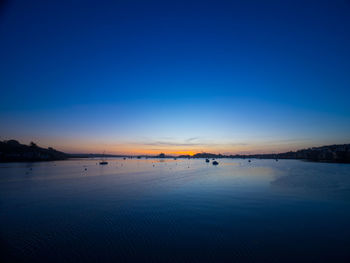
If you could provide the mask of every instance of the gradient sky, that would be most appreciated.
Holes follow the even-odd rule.
[[[191,153],[204,151],[219,153],[243,153],[276,152],[335,143],[350,143],[350,1],[132,1],[4,1],[0,9],[0,140],[15,138],[24,143],[34,141],[43,146],[51,146],[67,152],[152,153]]]

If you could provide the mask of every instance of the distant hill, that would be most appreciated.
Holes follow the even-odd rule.
[[[273,154],[263,154],[241,155],[227,155],[207,153],[198,153],[190,158],[248,158],[271,159],[300,159],[313,161],[324,162],[350,163],[350,144],[343,144],[341,145],[331,145],[299,150],[294,152],[292,151],[283,153]],[[186,158],[191,156],[180,156]]]
[[[116,157],[125,157],[125,155],[106,154],[102,154],[88,153],[79,153],[75,154],[67,154],[68,158],[99,158]]]
[[[68,158],[67,154],[56,150],[50,147],[46,149],[38,146],[33,142],[29,145],[20,144],[17,140],[8,140],[6,141],[0,141],[0,162],[12,162],[35,161],[44,161],[63,160]]]

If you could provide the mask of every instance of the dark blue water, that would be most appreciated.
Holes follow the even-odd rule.
[[[0,237],[2,261],[17,262],[208,262],[350,262],[350,165],[317,163],[289,160],[254,160],[250,163],[245,160],[219,160],[220,164],[216,167],[201,160],[136,160],[110,159],[107,166],[96,165],[98,160],[72,160],[56,162],[0,164]]]

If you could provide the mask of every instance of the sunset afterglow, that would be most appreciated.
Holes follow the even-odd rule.
[[[118,154],[157,154],[161,152],[175,154],[203,152],[228,153],[241,153],[278,152],[322,145],[350,142],[350,117],[349,98],[350,34],[341,34],[348,26],[348,9],[341,4],[332,6],[318,3],[312,13],[306,6],[279,3],[269,9],[261,3],[254,4],[227,2],[217,5],[209,3],[181,8],[176,4],[138,2],[137,8],[127,1],[117,1],[109,6],[75,3],[67,7],[60,2],[49,4],[43,0],[41,6],[23,4],[19,1],[10,1],[5,6],[0,28],[1,77],[2,99],[0,111],[2,141],[14,138],[24,143],[34,141],[40,145],[74,153],[99,153],[103,151]]]

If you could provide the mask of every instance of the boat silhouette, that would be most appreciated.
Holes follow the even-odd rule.
[[[103,158],[105,157],[105,153],[103,153],[101,161],[98,163],[101,165],[106,165],[109,163]]]

